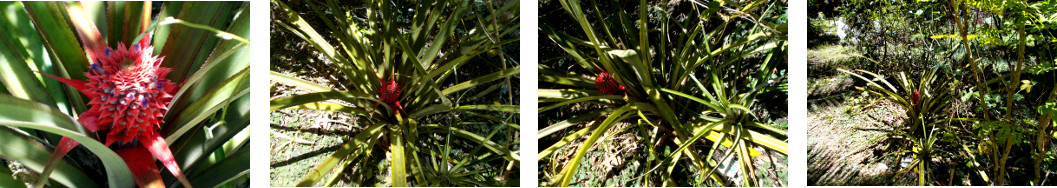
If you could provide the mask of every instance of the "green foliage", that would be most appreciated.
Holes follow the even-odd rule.
[[[1024,130],[1011,125],[1005,121],[986,121],[974,124],[973,127],[976,131],[977,137],[980,138],[987,138],[992,137],[989,135],[994,135],[995,143],[1005,143],[1008,141],[1015,143],[1023,143],[1025,135]]]
[[[1049,114],[1050,115],[1057,115],[1057,103],[1053,102],[1048,102],[1043,105],[1038,107],[1038,112],[1043,115]]]

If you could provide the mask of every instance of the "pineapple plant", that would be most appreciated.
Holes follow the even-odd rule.
[[[784,105],[787,91],[787,54],[785,2],[763,0],[739,2],[713,1],[708,3],[676,2],[660,5],[645,0],[635,1],[582,2],[577,0],[541,1],[542,7],[552,7],[558,11],[541,12],[539,29],[541,38],[538,99],[541,118],[538,138],[542,149],[538,154],[540,186],[781,186],[786,180],[781,175],[786,169],[764,167],[760,164],[786,157],[788,152]],[[633,163],[624,163],[621,172],[605,170],[622,168],[605,166],[593,161],[613,155]],[[608,153],[604,148],[638,148],[622,153]],[[633,142],[615,145],[619,139]]]
[[[292,67],[273,67],[270,78],[273,82],[272,117],[276,126],[289,127],[304,122],[287,120],[297,114],[321,112],[351,117],[342,123],[357,131],[338,136],[344,143],[320,162],[310,165],[311,172],[303,175],[273,169],[271,176],[300,179],[292,182],[278,178],[272,179],[272,186],[517,186],[520,166],[519,137],[519,111],[516,76],[520,70],[515,54],[519,40],[518,1],[391,1],[294,3],[299,1],[272,0],[273,29],[295,38],[273,45],[273,49],[284,45],[299,46],[293,53],[319,53],[319,57],[273,56],[273,64],[288,64]],[[339,70],[322,76],[332,79],[308,79],[312,71],[291,71],[293,66],[305,64]],[[293,92],[279,87],[295,88],[306,92]],[[283,143],[273,138],[272,145],[278,147]],[[272,129],[276,136],[286,130]]]

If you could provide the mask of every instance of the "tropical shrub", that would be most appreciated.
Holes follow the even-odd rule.
[[[159,187],[163,186],[210,187],[248,184],[249,156],[248,116],[249,66],[248,56],[249,16],[247,2],[167,2],[155,4],[148,2],[0,2],[5,11],[1,22],[0,80],[4,85],[0,90],[0,126],[0,137],[6,145],[0,151],[5,164],[18,167],[0,176],[2,187],[43,186],[94,187],[106,186],[117,187]],[[18,181],[10,179],[13,172],[25,172]],[[154,159],[159,160],[168,173],[161,173]]]
[[[775,156],[784,157],[788,154],[786,125],[782,120],[787,88],[786,81],[787,53],[785,3],[781,1],[751,1],[740,3],[714,1],[707,3],[658,4],[644,0],[635,2],[611,1],[604,3],[558,0],[543,3],[559,3],[562,8],[551,13],[541,11],[539,31],[548,38],[541,46],[554,46],[558,50],[541,49],[539,102],[541,114],[560,114],[541,121],[538,138],[545,149],[539,151],[541,186],[570,186],[574,182],[581,182],[580,167],[585,155],[602,140],[629,131],[644,149],[645,158],[635,159],[646,167],[635,169],[634,186],[672,186],[733,185],[745,186],[780,185],[785,178],[772,176],[774,169],[759,168],[756,163],[772,161]],[[560,150],[571,144],[578,148],[569,160],[559,160]],[[763,179],[757,176],[757,170],[770,172]],[[721,164],[736,160],[734,168]]]
[[[519,72],[518,63],[504,46],[517,45],[519,24],[517,17],[518,2],[425,1],[419,2],[391,1],[349,2],[327,1],[298,4],[277,0],[272,2],[273,24],[307,42],[311,49],[319,52],[331,67],[341,70],[338,76],[350,81],[332,86],[311,82],[274,69],[271,75],[272,81],[305,89],[310,93],[276,97],[271,102],[271,111],[300,109],[346,113],[357,118],[355,125],[361,131],[349,136],[344,145],[321,163],[296,186],[332,186],[336,177],[347,168],[358,174],[383,174],[371,168],[354,168],[382,163],[388,171],[388,180],[379,184],[397,186],[509,186],[518,184],[517,176],[500,178],[503,173],[518,171],[520,158],[516,140],[500,139],[510,136],[517,139],[519,111],[512,77]],[[482,97],[504,95],[503,100],[485,103]],[[369,180],[352,180],[351,184],[370,186]],[[371,157],[373,152],[385,153],[385,158]],[[481,55],[491,51],[495,56]]]

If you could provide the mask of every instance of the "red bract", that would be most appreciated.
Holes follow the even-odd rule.
[[[164,187],[164,184],[161,180],[159,170],[155,165],[150,151],[142,147],[133,147],[129,148],[119,149],[115,151],[118,155],[123,156],[123,159],[130,168],[131,173],[133,173],[135,182],[142,187]],[[140,167],[142,168],[133,168],[133,166]]]
[[[88,58],[93,62],[85,74],[87,81],[74,80],[43,74],[72,86],[91,99],[88,103],[91,107],[79,116],[78,122],[92,132],[107,131],[105,145],[110,145],[116,142],[128,144],[132,142],[133,147],[118,149],[117,154],[123,158],[132,173],[137,184],[141,187],[152,187],[163,184],[157,167],[149,154],[158,159],[185,187],[191,187],[189,182],[183,174],[164,138],[158,132],[172,98],[172,94],[178,86],[164,77],[172,70],[160,66],[163,59],[152,55],[153,48],[149,43],[149,35],[130,47],[120,43],[117,50],[112,49],[104,42],[95,27],[78,22],[85,20],[75,19],[74,21],[86,49]],[[54,152],[49,164],[65,155],[80,143],[68,138],[63,138]],[[85,16],[79,10],[70,9],[71,17]]]
[[[394,111],[395,110],[402,110],[402,107],[399,101],[399,96],[400,98],[401,91],[395,79],[390,79],[389,81],[379,80],[381,85],[377,90],[379,93],[379,99],[391,107],[395,107]]]
[[[603,71],[596,77],[595,84],[599,91],[611,95],[623,95],[625,90],[624,86],[620,85],[608,72]]]

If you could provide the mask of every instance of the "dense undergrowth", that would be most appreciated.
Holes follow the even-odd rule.
[[[810,1],[809,45],[815,54],[831,53],[841,58],[809,58],[809,84],[813,92],[809,94],[809,100],[837,99],[850,106],[848,114],[888,105],[896,106],[900,113],[891,115],[902,120],[880,126],[881,135],[868,141],[871,146],[859,149],[870,151],[895,175],[887,180],[868,184],[897,185],[1049,185],[1052,181],[1050,174],[1057,170],[1053,163],[1057,155],[1051,142],[1054,137],[1053,124],[1056,71],[1054,67],[1057,38],[1053,26],[1057,25],[1057,10],[1052,2],[976,1],[850,1],[846,2]],[[808,182],[830,182],[824,184],[856,184],[865,182],[835,182],[812,175]],[[875,122],[865,121],[859,125],[869,125]]]

